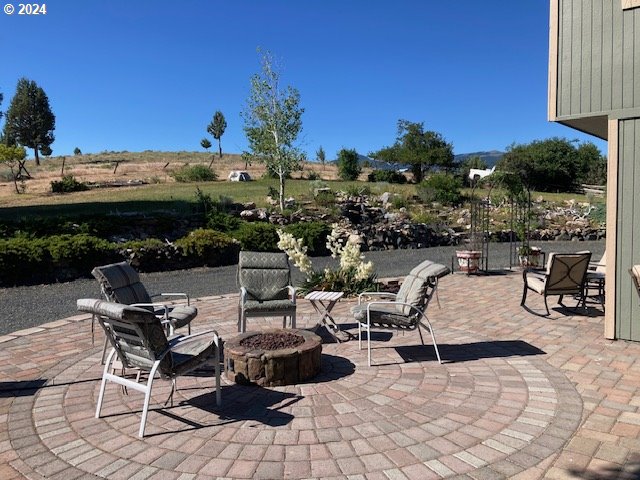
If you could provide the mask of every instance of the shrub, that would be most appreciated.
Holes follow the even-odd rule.
[[[366,185],[362,185],[354,184],[355,185],[350,185],[345,189],[346,193],[350,196],[355,196],[370,195],[371,193],[371,189],[370,187]]]
[[[89,275],[91,270],[98,265],[110,263],[119,259],[114,245],[109,241],[85,234],[74,235],[65,234],[57,235],[46,238],[47,246],[50,255],[57,280],[66,280]]]
[[[177,182],[184,183],[194,182],[215,181],[217,178],[217,174],[205,165],[185,165],[171,174],[171,175]]]
[[[394,195],[391,199],[391,204],[393,208],[397,210],[401,208],[405,208],[408,207],[408,201],[404,196],[400,195]]]
[[[129,241],[121,245],[119,251],[136,270],[145,272],[162,271],[170,270],[180,268],[184,268],[182,261],[182,255],[179,249],[174,245],[155,238],[150,238],[142,240],[135,240]]]
[[[320,175],[319,173],[314,171],[315,170],[310,170],[307,175],[307,179],[311,181],[316,181],[321,179]]]
[[[317,221],[312,221],[310,222],[303,222],[291,224],[285,227],[284,226],[284,231],[291,234],[296,238],[301,238],[304,246],[306,246],[310,255],[315,256],[321,256],[329,254],[326,244],[327,242],[327,237],[331,230],[330,226],[325,223]]]
[[[222,211],[213,211],[207,215],[206,225],[208,229],[215,230],[221,232],[230,232],[236,230],[241,227],[242,221],[237,218]]]
[[[7,286],[22,285],[30,282],[35,283],[39,283],[47,280],[50,273],[51,262],[49,253],[46,247],[46,241],[42,239],[36,239],[22,236],[5,239],[0,239],[0,285]]]
[[[88,275],[93,267],[100,264],[110,263],[120,259],[113,244],[105,240],[85,234],[76,235],[64,234],[41,238],[35,238],[23,235],[0,240],[0,284],[7,286],[30,284],[57,281],[69,280]]]
[[[445,173],[437,173],[432,175],[417,186],[417,193],[420,199],[425,203],[438,202],[447,205],[457,205],[462,202],[461,185],[460,179]]]
[[[175,242],[176,246],[181,249],[183,254],[186,258],[187,262],[196,265],[212,266],[228,265],[238,262],[239,245],[229,236],[219,232],[209,229],[197,229]]]
[[[75,147],[73,152],[75,156],[79,155],[82,155],[81,149],[79,147]]]
[[[80,191],[84,191],[88,190],[88,186],[85,182],[81,182],[77,181],[73,175],[64,175],[61,181],[51,181],[51,189],[53,193],[67,193]]]
[[[233,232],[233,236],[240,242],[242,250],[253,251],[264,251],[273,252],[278,251],[277,242],[278,244],[278,238],[276,226],[268,223],[243,223],[237,231]]]
[[[407,178],[402,174],[398,172],[390,170],[373,170],[367,177],[369,182],[385,182],[392,183],[403,184],[407,182]]]
[[[317,193],[314,197],[314,202],[317,206],[322,207],[329,207],[335,205],[336,201],[335,194],[330,191],[322,191]]]

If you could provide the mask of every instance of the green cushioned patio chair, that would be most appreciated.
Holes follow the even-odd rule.
[[[405,278],[397,294],[382,292],[365,292],[360,294],[358,304],[351,309],[358,324],[358,330],[359,348],[362,349],[362,332],[367,331],[368,363],[371,367],[371,329],[394,330],[418,330],[422,344],[424,345],[424,340],[420,328],[427,330],[431,335],[438,362],[442,364],[433,328],[425,313],[431,299],[435,294],[437,299],[438,280],[444,276],[450,273],[450,269],[443,265],[427,260],[415,267]],[[366,297],[380,297],[380,300],[365,301]]]
[[[216,400],[217,405],[221,406],[220,373],[220,359],[221,339],[214,330],[186,336],[177,336],[168,341],[163,325],[158,317],[147,309],[94,299],[79,299],[76,306],[79,311],[90,313],[103,329],[109,342],[113,348],[105,363],[95,416],[99,419],[106,386],[108,381],[145,393],[139,432],[140,437],[144,436],[145,427],[154,379],[157,373],[161,378],[171,380],[172,384],[170,398],[172,402],[176,385],[176,378],[212,362],[215,368]],[[124,373],[127,368],[148,372],[148,379],[145,384],[125,377]],[[117,359],[122,365],[122,369],[118,369],[114,366]],[[118,375],[117,370],[124,372]],[[139,373],[136,380],[140,378]]]
[[[91,273],[98,280],[104,297],[107,301],[147,308],[152,311],[165,322],[168,329],[168,334],[173,334],[176,329],[186,326],[191,334],[190,322],[197,316],[198,309],[190,305],[190,297],[185,293],[162,293],[151,296],[140,280],[138,273],[126,261],[93,268]],[[157,297],[182,299],[183,303],[171,305],[152,301]]]
[[[296,327],[296,296],[295,289],[291,284],[291,278],[290,267],[287,255],[283,252],[263,252],[241,251],[239,257],[237,279],[240,290],[238,313],[238,332],[246,332],[247,317],[283,316],[283,328],[285,328],[287,317],[290,318],[291,329]]]

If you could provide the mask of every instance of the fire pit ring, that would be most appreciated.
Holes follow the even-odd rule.
[[[225,375],[229,380],[242,385],[278,386],[296,384],[307,380],[320,373],[322,344],[321,338],[312,332],[306,330],[292,329],[268,329],[257,332],[247,332],[239,335],[225,342],[224,348],[225,362]],[[279,344],[285,347],[278,348]]]

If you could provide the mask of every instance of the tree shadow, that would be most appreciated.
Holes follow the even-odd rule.
[[[584,480],[640,480],[640,461],[634,461],[618,466],[606,466],[598,468],[597,471],[585,471],[574,469],[569,469],[568,473],[573,476]]]
[[[517,357],[537,355],[544,355],[546,352],[526,342],[519,340],[508,340],[506,341],[488,341],[459,344],[439,344],[438,347],[442,361],[448,363],[455,363],[479,360],[485,358],[496,358]],[[425,345],[400,346],[394,348],[405,362],[417,362],[437,360],[435,350],[431,344]]]
[[[70,381],[66,382],[56,382],[55,378],[51,380],[47,379],[40,379],[20,381],[4,381],[0,382],[0,398],[9,398],[29,396],[33,395],[40,389],[90,382],[99,382],[102,378],[94,378]]]

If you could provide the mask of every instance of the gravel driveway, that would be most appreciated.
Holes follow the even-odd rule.
[[[0,335],[68,317],[76,314],[76,298],[100,298],[100,291],[97,282],[92,279],[80,279],[72,282],[0,289],[0,303],[3,319],[0,325]],[[187,270],[141,274],[142,281],[150,292],[187,292],[193,297],[198,297],[238,292],[235,279],[236,265],[216,268],[200,268]],[[379,278],[404,276],[416,265],[422,261],[428,259],[451,266],[455,250],[462,247],[435,247],[427,249],[366,252],[365,257],[373,262]],[[591,250],[594,259],[599,259],[605,248],[604,241],[587,242],[536,242],[547,252],[570,252],[582,250]],[[509,244],[497,243],[489,245],[489,269],[501,269],[509,267]],[[315,269],[321,269],[330,264],[336,265],[336,261],[329,257],[311,258]],[[299,283],[303,276],[294,268],[294,284]]]

